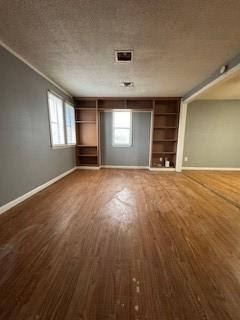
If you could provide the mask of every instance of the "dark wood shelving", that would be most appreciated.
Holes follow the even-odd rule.
[[[91,163],[84,163],[80,165],[83,166],[87,166],[95,167],[99,166]]]
[[[97,109],[93,107],[87,108],[75,107],[75,110],[84,110],[82,111],[86,110],[91,111],[91,110],[94,111]]]
[[[99,144],[99,115],[100,111],[121,110],[125,109],[135,111],[153,111],[152,143],[151,160],[151,167],[164,167],[164,161],[167,159],[170,163],[170,168],[174,168],[176,164],[176,153],[178,134],[178,129],[180,102],[180,98],[125,98],[112,98],[103,97],[101,98],[75,98],[76,130],[77,138],[76,157],[78,166],[99,166],[99,155],[100,151]]]
[[[180,114],[178,113],[155,113],[156,116],[160,116],[163,115],[166,116],[164,115],[169,116],[176,116]]]
[[[97,147],[97,145],[89,145],[85,144],[83,145],[77,145],[77,147],[84,148],[89,147],[90,148]]]
[[[175,129],[179,127],[176,126],[161,126],[157,127],[154,127],[154,129]]]
[[[76,151],[77,165],[80,166],[98,166],[99,164],[98,154],[99,150],[98,145],[98,105],[96,99],[75,99],[75,115],[76,123],[77,145]]]
[[[95,154],[80,154],[77,156],[82,157],[96,157],[99,155]]]
[[[99,98],[98,103],[99,110],[119,110],[123,109],[134,110],[144,110],[142,111],[148,110],[152,110],[153,108],[153,99],[151,98]]]
[[[178,140],[176,139],[160,139],[158,140],[153,140],[153,143],[164,142],[175,142]]]
[[[176,154],[176,152],[168,151],[160,151],[158,152],[152,152],[153,155],[158,154]]]
[[[170,100],[155,100],[154,105],[153,133],[152,148],[152,162],[151,160],[152,167],[164,168],[165,160],[168,160],[170,163],[170,168],[174,168],[176,164],[176,151],[178,130],[179,112],[180,104],[180,100]]]
[[[83,121],[79,120],[81,121],[76,121],[77,124],[92,123],[96,123],[96,121],[94,120],[88,120],[90,121],[86,120],[87,121],[81,120]]]

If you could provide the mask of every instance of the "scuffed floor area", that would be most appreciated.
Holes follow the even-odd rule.
[[[0,216],[0,319],[5,320],[54,320],[143,320],[240,320],[240,215],[239,208],[202,185],[183,174],[171,173],[158,173],[141,170],[123,170],[103,169],[98,171],[88,170],[76,171],[4,214]]]

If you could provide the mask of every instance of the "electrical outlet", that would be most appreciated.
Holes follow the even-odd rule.
[[[162,162],[163,158],[161,157],[160,156],[159,161]]]
[[[187,162],[188,161],[188,157],[186,157],[188,156],[184,157],[184,161]]]

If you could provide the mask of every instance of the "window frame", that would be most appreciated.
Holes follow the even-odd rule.
[[[133,137],[132,128],[133,130],[132,121],[132,111],[126,110],[115,110],[117,111],[113,111],[112,118],[112,146],[115,147],[124,148],[128,148],[132,147],[133,143]],[[116,113],[120,113],[121,112],[128,112],[130,115],[130,123],[129,127],[125,127],[115,126],[115,119]],[[114,139],[115,137],[115,130],[118,129],[128,129],[129,131],[129,144],[120,144],[116,143]]]
[[[76,145],[76,141],[73,145],[73,143],[67,143],[67,135],[66,118],[66,114],[65,107],[66,103],[73,107],[74,109],[74,105],[68,100],[63,98],[62,96],[51,90],[47,90],[47,96],[48,116],[49,127],[50,141],[50,145],[52,149],[59,149],[64,148],[75,147]],[[49,99],[49,95],[52,95],[56,97],[61,100],[62,104],[63,121],[63,125],[64,143],[62,144],[54,144],[53,141],[52,129],[51,122],[50,106]],[[74,124],[75,122],[75,113],[74,115]],[[76,133],[76,125],[75,127],[75,135]]]

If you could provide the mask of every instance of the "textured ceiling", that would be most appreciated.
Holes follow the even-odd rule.
[[[218,67],[240,51],[240,1],[228,0],[125,0],[120,1],[110,0],[43,0],[39,1],[33,0],[0,0],[0,39],[38,69],[75,96],[182,96],[207,77]],[[134,61],[130,64],[115,64],[114,59],[114,49],[134,49]],[[133,81],[135,86],[129,90],[120,86],[121,81]]]
[[[206,91],[202,94],[197,97],[197,100],[236,100],[240,99],[240,71],[237,72],[230,76],[225,80],[211,88]]]

